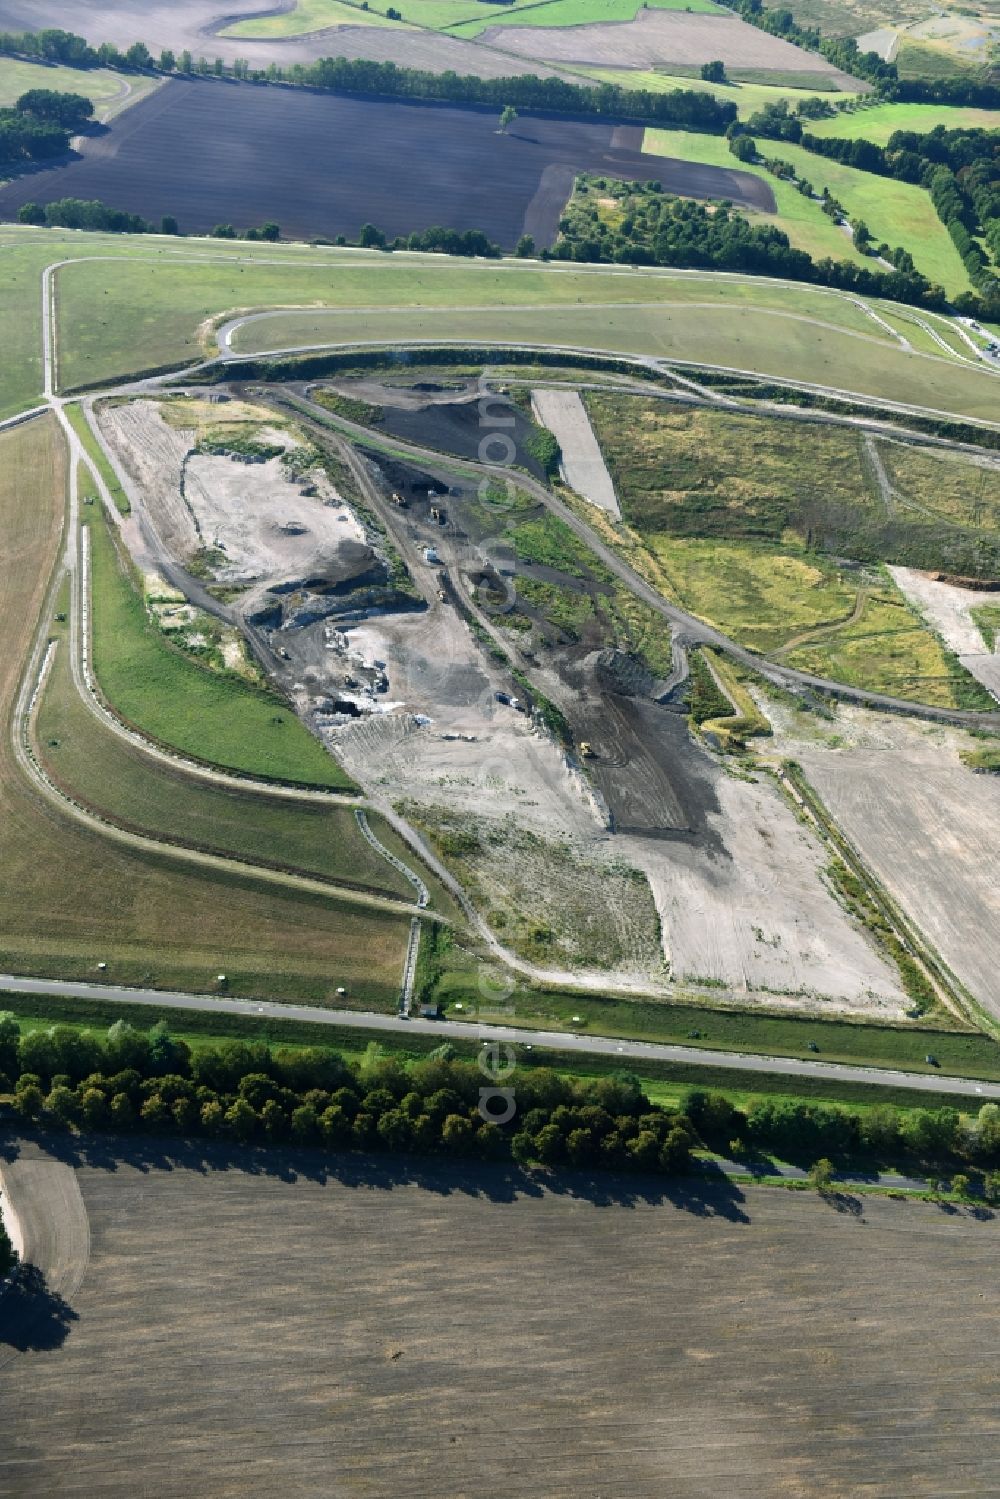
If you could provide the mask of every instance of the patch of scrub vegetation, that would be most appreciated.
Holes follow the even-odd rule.
[[[923,969],[907,950],[885,918],[876,901],[862,880],[838,857],[833,856],[825,871],[828,881],[841,902],[870,933],[891,957],[897,967],[903,988],[913,1003],[915,1015],[924,1014],[937,1006],[938,1002],[936,991]]]
[[[251,776],[347,789],[352,783],[333,759],[309,733],[285,701],[273,693],[255,689],[236,675],[209,671],[172,646],[151,618],[102,517],[91,524],[93,661],[96,678],[110,703],[125,719],[152,738],[183,753]]]
[[[407,819],[423,831],[502,940],[524,958],[553,969],[592,969],[665,974],[659,919],[645,874],[621,861],[610,862],[595,857],[565,839],[544,838],[510,819],[470,818],[443,808],[408,804],[402,809]],[[539,904],[539,891],[545,891],[544,904]]]
[[[1000,607],[993,605],[983,605],[970,608],[970,616],[982,636],[988,652],[992,653],[996,650],[997,637],[1000,632]]]
[[[158,574],[146,576],[144,583],[144,596],[150,616],[173,644],[214,671],[232,674],[260,688],[267,685],[263,673],[248,652],[244,638],[240,631],[188,602],[183,594],[164,581]]]
[[[64,411],[81,442],[88,456],[92,461],[104,482],[118,511],[125,516],[131,512],[130,502],[111,464],[87,420],[82,407],[75,403],[65,406]]]
[[[374,426],[383,420],[384,414],[383,408],[355,397],[348,396],[329,388],[312,388],[309,393],[310,399],[335,415],[363,426]]]
[[[979,773],[1000,774],[1000,738],[983,736],[984,742],[973,748],[963,749],[960,753],[961,760],[969,768]]]
[[[691,679],[690,700],[692,718],[704,735],[725,751],[743,749],[747,738],[756,735],[770,735],[771,727],[736,674],[731,664],[717,652],[707,649],[690,654]]]
[[[628,523],[644,534],[653,531],[689,536],[786,542],[791,532],[805,547],[835,556],[989,577],[1000,571],[1000,503],[994,494],[994,472],[961,455],[863,435],[840,426],[823,426],[776,417],[705,409],[681,410],[650,398],[592,392],[585,398]]]

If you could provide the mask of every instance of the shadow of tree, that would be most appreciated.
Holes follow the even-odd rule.
[[[743,1191],[720,1172],[708,1167],[686,1176],[660,1176],[604,1171],[525,1169],[507,1162],[485,1162],[432,1156],[375,1154],[273,1145],[265,1146],[172,1137],[90,1134],[76,1135],[24,1130],[19,1139],[70,1165],[113,1172],[123,1165],[143,1172],[193,1170],[202,1174],[238,1171],[293,1183],[299,1179],[386,1191],[413,1184],[437,1195],[461,1194],[499,1203],[549,1194],[615,1207],[664,1204],[701,1217],[721,1217],[748,1224]],[[0,1146],[0,1159],[14,1159],[22,1147],[17,1139]]]
[[[0,1350],[8,1347],[17,1351],[49,1351],[60,1347],[66,1339],[72,1323],[77,1320],[77,1314],[64,1298],[48,1286],[44,1274],[35,1266],[29,1264],[20,1266],[7,1290],[0,1298]]]

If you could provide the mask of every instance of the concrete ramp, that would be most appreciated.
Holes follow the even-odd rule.
[[[621,513],[614,485],[582,399],[578,391],[547,388],[532,391],[532,405],[536,420],[554,434],[561,447],[563,477],[569,486],[593,504],[620,519]]]

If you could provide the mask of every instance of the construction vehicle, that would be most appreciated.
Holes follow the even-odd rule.
[[[579,751],[582,758],[587,759],[594,758],[594,753],[591,744],[587,741],[582,741],[579,746]]]

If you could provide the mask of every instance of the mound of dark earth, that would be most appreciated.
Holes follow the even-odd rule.
[[[276,219],[289,238],[356,236],[367,221],[394,237],[440,225],[458,230],[479,229],[507,250],[526,232],[540,245],[550,244],[578,172],[660,182],[666,191],[699,198],[727,198],[740,205],[773,211],[771,187],[751,174],[642,153],[642,130],[594,120],[521,117],[505,135],[498,132],[496,111],[418,103],[384,101],[201,79],[176,79],[118,117],[105,133],[83,141],[81,153],[24,175],[0,190],[0,217],[14,218],[22,204],[71,197],[96,199],[155,221],[174,214],[184,232],[203,233],[226,221],[240,229]]]
[[[413,444],[474,461],[506,465],[509,461],[540,479],[544,479],[544,469],[526,446],[535,431],[532,424],[516,406],[491,398],[482,411],[478,401],[432,405],[415,410],[386,406],[379,429]]]

